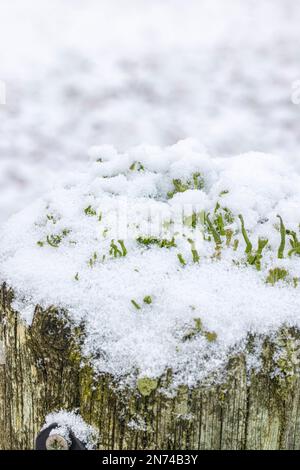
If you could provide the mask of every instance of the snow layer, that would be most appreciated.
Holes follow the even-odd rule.
[[[51,173],[55,178],[58,171],[74,167],[75,162],[86,162],[86,149],[95,144],[111,143],[121,150],[143,143],[168,145],[186,137],[195,136],[205,143],[213,154],[224,155],[254,150],[281,154],[299,161],[299,107],[291,101],[292,83],[299,78],[299,62],[297,48],[300,37],[300,3],[294,0],[163,0],[12,0],[0,2],[1,29],[0,34],[0,80],[6,81],[7,95],[6,106],[0,105],[0,223],[47,189]],[[298,101],[300,87],[293,92]]]
[[[283,158],[261,153],[251,153],[225,158],[212,157],[195,140],[187,140],[166,148],[142,146],[121,154],[108,145],[91,150],[91,159],[84,172],[66,174],[49,193],[12,218],[2,229],[0,248],[0,278],[16,290],[14,306],[30,324],[35,304],[67,308],[75,322],[85,321],[87,337],[84,346],[84,354],[92,355],[95,371],[111,373],[119,379],[127,376],[158,377],[171,367],[174,372],[176,383],[194,384],[222,366],[233,347],[242,347],[249,332],[263,334],[274,332],[281,324],[300,325],[300,298],[298,285],[300,276],[300,246],[291,252],[292,232],[285,235],[286,243],[281,257],[278,250],[282,242],[278,213],[282,218],[286,228],[299,236],[300,172]],[[246,230],[252,246],[250,253],[245,253],[246,244],[238,214],[243,215]],[[261,257],[257,256],[257,240],[268,240]],[[276,267],[282,275],[279,279],[271,276]]]

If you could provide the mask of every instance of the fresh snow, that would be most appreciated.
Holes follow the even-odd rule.
[[[86,322],[86,338],[82,351],[87,356],[92,356],[95,370],[101,373],[110,373],[119,380],[129,380],[133,377],[158,377],[171,368],[174,374],[174,383],[194,384],[222,368],[231,350],[242,348],[249,333],[271,334],[283,324],[300,326],[300,299],[298,281],[300,277],[300,257],[294,253],[288,256],[291,246],[287,235],[283,260],[277,257],[281,240],[279,214],[287,228],[299,236],[300,168],[282,157],[253,152],[225,158],[212,156],[197,141],[189,139],[168,147],[142,146],[120,153],[110,146],[93,147],[84,171],[66,173],[47,194],[10,219],[2,228],[0,248],[0,279],[13,288],[16,295],[13,305],[30,325],[36,303],[46,307],[52,305],[67,309],[75,323]],[[232,240],[227,248],[224,236],[221,247],[216,246],[204,223],[204,215],[210,213],[211,221],[219,212],[224,216],[226,210],[230,217],[224,228],[232,231]],[[245,225],[255,253],[258,239],[269,239],[263,252],[260,271],[248,263],[239,215],[243,215]],[[286,269],[286,278],[272,285],[265,282],[273,268]],[[178,179],[184,187],[184,192],[174,192],[174,184]],[[192,214],[197,214],[196,226],[192,222]],[[147,245],[148,240],[159,240]],[[192,258],[196,252],[199,260]]]

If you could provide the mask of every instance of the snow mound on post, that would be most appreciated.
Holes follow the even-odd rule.
[[[9,220],[1,232],[0,267],[1,280],[7,282],[15,291],[14,307],[30,324],[35,304],[46,307],[52,305],[66,309],[77,323],[84,321],[86,326],[84,353],[92,357],[95,370],[102,373],[112,373],[116,378],[133,377],[152,379],[151,384],[168,369],[172,369],[175,383],[193,385],[224,365],[229,352],[234,347],[242,347],[249,333],[270,334],[283,324],[300,326],[300,298],[298,285],[300,276],[299,210],[300,204],[300,174],[291,164],[276,156],[252,153],[226,158],[211,157],[195,140],[187,140],[166,148],[142,146],[119,155],[113,147],[107,146],[90,149],[91,160],[85,172],[66,175],[51,192]]]

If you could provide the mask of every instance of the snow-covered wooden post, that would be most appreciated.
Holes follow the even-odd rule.
[[[85,173],[68,176],[62,185],[13,218],[2,230],[0,248],[0,339],[2,343],[0,362],[0,449],[33,449],[36,438],[45,422],[50,423],[48,415],[59,410],[77,411],[83,420],[98,431],[98,449],[300,449],[300,369],[299,222],[294,202],[299,200],[300,177],[296,175],[292,190],[285,160],[275,163],[269,155],[253,154],[223,161],[211,159],[190,140],[160,151],[142,148],[121,156],[111,147],[104,147]],[[55,445],[69,445],[67,431]],[[236,208],[241,202],[243,215]]]

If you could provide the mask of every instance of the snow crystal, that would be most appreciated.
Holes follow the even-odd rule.
[[[224,366],[231,348],[244,346],[248,333],[270,334],[284,324],[300,326],[300,298],[299,294],[300,262],[298,241],[299,231],[300,171],[283,158],[260,153],[252,153],[224,158],[210,156],[200,144],[190,139],[166,148],[141,146],[122,154],[107,146],[94,148],[84,172],[65,175],[49,193],[10,219],[1,232],[0,265],[0,279],[13,287],[16,297],[13,305],[30,324],[35,304],[67,308],[75,322],[86,322],[86,336],[82,351],[92,358],[96,372],[109,373],[119,379],[129,376],[160,377],[169,367],[174,371],[174,383],[194,384]],[[279,214],[288,232],[282,258],[277,255],[282,239]],[[240,213],[253,248],[245,254],[246,243],[241,224]],[[268,240],[262,252],[258,253],[258,241]],[[291,254],[292,242],[296,247]]]

